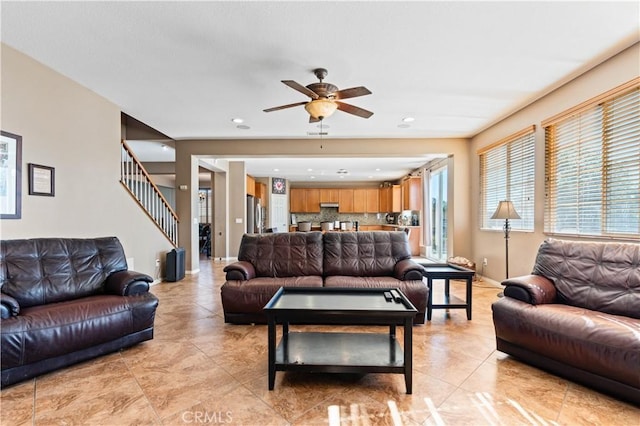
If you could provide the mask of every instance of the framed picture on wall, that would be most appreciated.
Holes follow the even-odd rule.
[[[50,196],[55,196],[55,168],[31,163],[30,163],[28,165],[29,187],[29,195]]]
[[[272,194],[286,194],[286,180],[283,178],[272,178]]]
[[[18,135],[3,131],[1,131],[0,138],[0,219],[21,219],[21,157],[22,137]]]

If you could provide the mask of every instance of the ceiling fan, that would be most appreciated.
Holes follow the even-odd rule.
[[[309,122],[312,123],[320,121],[330,116],[337,109],[364,118],[369,118],[373,113],[365,109],[341,102],[342,99],[352,98],[372,94],[366,87],[362,86],[341,90],[336,86],[330,83],[323,82],[329,72],[323,68],[318,68],[313,71],[320,82],[314,83],[304,86],[292,80],[282,80],[282,83],[310,97],[312,101],[299,102],[266,109],[263,112],[270,112],[303,105],[310,115]]]

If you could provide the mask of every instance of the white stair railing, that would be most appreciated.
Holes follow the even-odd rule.
[[[176,247],[178,246],[178,217],[170,205],[157,187],[151,180],[149,175],[124,140],[122,140],[121,159],[121,177],[120,181],[127,190],[172,244]]]

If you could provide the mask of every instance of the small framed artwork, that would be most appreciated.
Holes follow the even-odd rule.
[[[22,137],[5,131],[0,131],[0,219],[21,219],[21,179],[22,159],[21,155]]]
[[[48,196],[55,196],[55,168],[31,163],[30,163],[28,164],[29,182],[29,195]]]
[[[272,178],[272,194],[286,194],[286,180],[283,178]]]

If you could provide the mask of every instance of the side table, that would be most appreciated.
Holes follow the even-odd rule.
[[[433,309],[466,309],[467,317],[468,321],[472,319],[472,282],[475,271],[459,266],[448,264],[439,264],[419,263],[424,269],[423,275],[427,278],[427,282],[429,290],[427,310],[427,320],[431,320]],[[450,295],[450,279],[462,279],[466,281],[466,300],[462,300],[454,296]],[[441,279],[445,280],[444,299],[443,303],[437,304],[433,304],[433,280]]]

